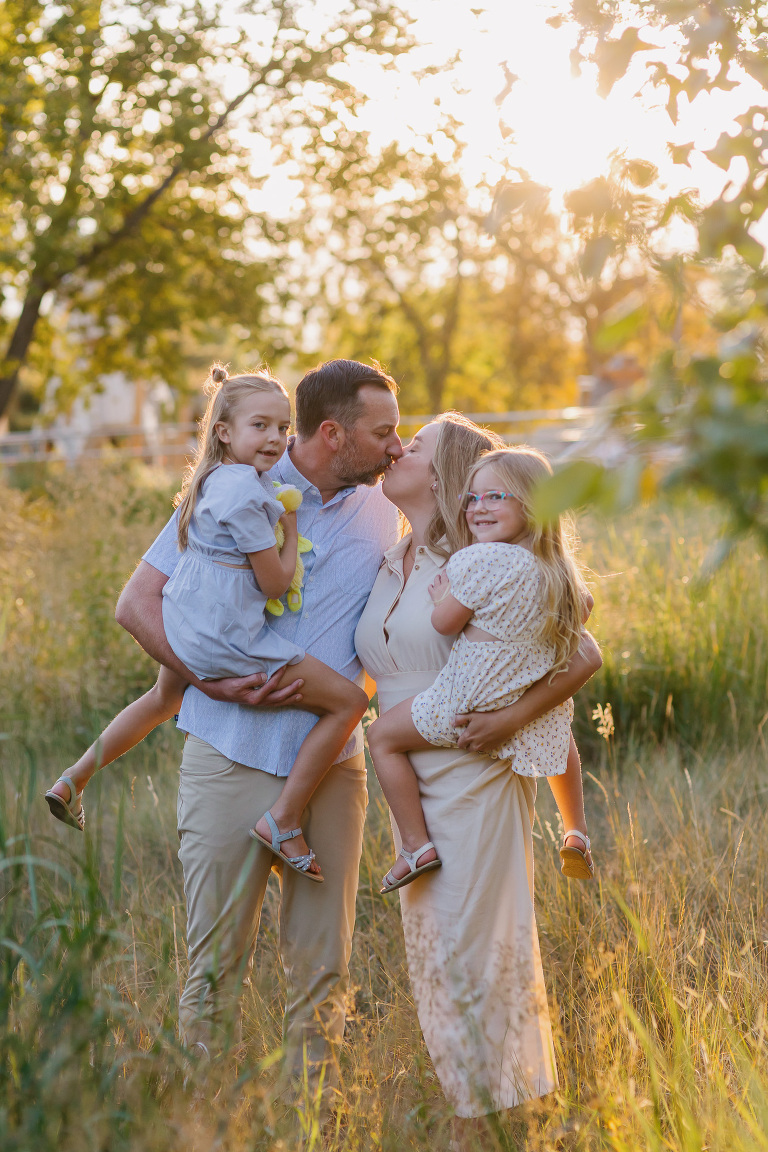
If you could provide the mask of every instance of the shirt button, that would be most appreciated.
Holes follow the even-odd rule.
[[[419,570],[419,564],[415,564],[414,566],[414,570]]]

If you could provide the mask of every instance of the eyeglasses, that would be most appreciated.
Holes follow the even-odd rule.
[[[463,504],[465,510],[471,510],[476,509],[482,501],[486,506],[491,508],[499,506],[504,499],[516,499],[515,494],[498,490],[491,490],[481,494],[477,494],[470,491],[465,494]]]

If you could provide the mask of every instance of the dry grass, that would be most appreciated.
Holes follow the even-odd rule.
[[[538,919],[561,1076],[560,1092],[508,1121],[500,1148],[750,1151],[768,1146],[766,811],[765,683],[759,637],[767,622],[759,591],[765,568],[748,547],[705,600],[719,642],[716,653],[696,607],[679,581],[694,570],[702,548],[699,511],[680,510],[626,524],[621,533],[595,532],[586,554],[593,566],[625,573],[600,587],[598,626],[610,650],[606,673],[579,707],[583,725],[594,701],[611,702],[618,721],[616,747],[586,739],[585,769],[599,879],[593,886],[567,883],[557,873],[555,812],[547,789],[541,790],[536,829]],[[9,511],[0,530],[0,604],[6,604],[0,790],[0,1141],[3,1152],[169,1152],[183,1149],[274,1150],[298,1147],[286,1113],[273,1098],[282,1005],[273,893],[266,910],[252,982],[244,997],[243,1043],[205,1081],[175,1042],[174,1019],[184,966],[183,897],[173,817],[180,738],[169,726],[89,788],[89,835],[84,838],[52,822],[38,796],[44,784],[115,705],[146,684],[150,669],[111,622],[111,608],[121,580],[154,532],[166,493],[153,478],[116,472],[36,500],[3,492]],[[339,1127],[325,1145],[341,1151],[445,1148],[449,1115],[423,1046],[409,988],[397,908],[374,894],[391,848],[381,796],[374,787],[362,868]],[[740,689],[719,701],[706,682],[731,670]],[[655,681],[665,723],[646,710],[647,738],[642,740],[642,708]],[[308,1108],[305,1148],[324,1147]],[[748,677],[734,676],[743,651],[750,660]],[[671,709],[663,694],[675,683]]]

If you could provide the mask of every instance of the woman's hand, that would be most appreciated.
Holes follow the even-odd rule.
[[[491,712],[478,712],[454,716],[454,727],[461,729],[458,739],[458,747],[468,751],[486,753],[500,746],[506,740],[512,737],[518,729],[513,726],[508,709]]]
[[[433,603],[437,605],[449,595],[450,591],[450,581],[447,575],[443,572],[439,572],[432,583],[428,586],[428,591]]]

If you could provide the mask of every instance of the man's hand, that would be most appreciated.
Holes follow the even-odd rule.
[[[162,589],[169,578],[145,561],[141,561],[119,598],[116,613],[117,622],[127,630],[153,659],[174,671],[182,678],[212,699],[252,706],[284,706],[299,703],[302,698],[300,691],[304,679],[297,679],[278,688],[286,669],[280,669],[265,683],[266,675],[259,673],[250,676],[203,681],[196,678],[180,661],[167,642],[162,619]]]
[[[462,729],[458,739],[458,747],[469,751],[486,753],[496,748],[515,733],[510,730],[509,721],[500,710],[493,712],[478,712],[467,714],[460,714],[454,717],[454,727]]]
[[[197,687],[212,699],[254,707],[261,706],[284,706],[297,703],[303,699],[300,690],[304,683],[303,679],[297,679],[285,686],[278,688],[285,669],[280,669],[265,683],[265,674],[256,674],[246,677],[236,677],[198,682]]]

